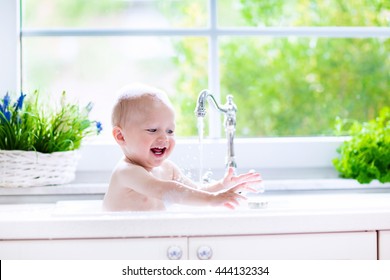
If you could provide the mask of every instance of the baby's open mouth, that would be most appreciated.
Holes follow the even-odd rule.
[[[166,149],[165,147],[156,147],[151,149],[152,153],[159,156],[164,154],[164,153]]]

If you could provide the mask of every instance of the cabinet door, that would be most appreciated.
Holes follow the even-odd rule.
[[[376,232],[354,232],[352,233],[329,233],[307,234],[268,235],[250,236],[210,237],[189,238],[189,259],[195,259],[279,259],[287,260],[298,259],[302,260],[311,259],[377,259]]]
[[[379,231],[378,239],[379,257],[380,260],[390,260],[390,230],[386,230],[388,231]]]
[[[135,238],[133,239],[96,239],[74,240],[40,240],[6,241],[0,241],[0,259],[92,259],[124,259],[128,260],[135,259],[139,260],[148,259],[188,259],[187,244],[187,238]]]

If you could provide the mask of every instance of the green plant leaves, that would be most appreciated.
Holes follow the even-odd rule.
[[[390,182],[390,107],[384,107],[380,112],[379,116],[370,122],[362,123],[348,121],[343,123],[350,125],[349,130],[350,135],[352,136],[350,140],[343,143],[338,150],[340,157],[333,160],[334,167],[340,172],[342,177],[349,178],[353,178],[357,180],[361,183],[369,183],[373,180],[376,179],[383,183]],[[338,133],[343,130],[343,124],[339,119],[337,126]]]
[[[89,119],[89,113],[92,108],[91,102],[84,108],[80,108],[79,104],[74,104],[67,102],[65,92],[63,92],[59,108],[50,106],[43,102],[38,91],[36,91],[24,101],[25,95],[21,94],[21,96],[13,105],[10,101],[7,93],[4,98],[0,110],[0,150],[17,150],[36,151],[44,153],[48,153],[74,150],[79,148],[83,139],[90,135],[95,135],[99,133],[101,129],[101,123]]]

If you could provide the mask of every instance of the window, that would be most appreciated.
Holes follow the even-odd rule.
[[[196,137],[196,122],[193,112],[196,98],[201,89],[209,87],[223,104],[226,94],[233,94],[239,109],[235,150],[239,172],[254,168],[262,173],[264,179],[335,178],[337,174],[331,160],[337,156],[336,150],[345,137],[327,137],[332,134],[332,122],[336,116],[365,120],[373,117],[382,106],[389,105],[389,54],[390,34],[388,1],[294,0],[289,1],[209,0],[154,1],[80,0],[1,0],[0,5],[0,38],[4,39],[0,50],[0,92],[38,89],[51,94],[59,94],[65,90],[83,103],[95,101],[94,117],[104,123],[106,138],[99,136],[95,143],[84,145],[78,171],[85,172],[86,181],[92,181],[89,172],[107,177],[121,154],[111,137],[109,119],[112,96],[118,88],[131,81],[151,83],[168,91],[180,116],[177,135],[186,137],[178,140],[172,160],[194,174],[199,174],[200,162],[213,171],[215,179],[223,172],[226,144],[219,114],[209,110],[209,118],[202,161]]]
[[[335,117],[365,120],[373,118],[384,104],[390,104],[389,86],[390,82],[390,6],[387,1],[297,0],[292,1],[216,0],[130,0],[126,1],[108,0],[24,0],[22,4],[22,88],[27,91],[38,89],[52,93],[67,92],[85,103],[91,100],[95,103],[94,116],[109,128],[110,109],[115,91],[129,82],[144,82],[163,88],[169,93],[178,112],[178,136],[193,136],[197,134],[196,121],[193,113],[197,94],[204,88],[209,88],[223,104],[227,94],[232,94],[238,107],[237,137],[332,135]],[[221,136],[221,117],[210,112],[210,125],[206,135],[216,138]]]

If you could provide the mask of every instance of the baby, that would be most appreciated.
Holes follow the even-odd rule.
[[[166,94],[158,89],[143,85],[131,85],[121,89],[119,97],[114,106],[112,114],[112,131],[114,138],[122,150],[124,155],[115,168],[112,174],[108,189],[103,202],[104,209],[108,211],[145,211],[164,210],[168,204],[181,204],[197,206],[223,206],[234,209],[238,205],[240,200],[246,198],[238,192],[243,189],[254,191],[249,185],[261,182],[260,174],[253,172],[235,176],[234,171],[231,167],[222,180],[209,185],[201,189],[187,177],[183,175],[180,169],[168,159],[175,146],[175,115],[174,110]]]

